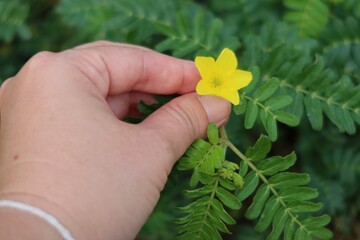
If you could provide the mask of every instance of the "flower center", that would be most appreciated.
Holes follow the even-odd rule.
[[[221,87],[222,83],[222,80],[218,77],[214,77],[212,81],[211,80],[211,84],[212,84],[214,88]]]

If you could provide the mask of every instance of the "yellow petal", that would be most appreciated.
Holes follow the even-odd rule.
[[[246,87],[252,80],[252,73],[248,71],[238,70],[235,72],[240,72],[241,76],[241,84],[242,82],[241,88]]]
[[[229,74],[237,68],[237,59],[233,51],[227,48],[225,48],[220,54],[216,61],[215,67],[216,65],[216,70],[224,75],[228,75]]]
[[[197,85],[196,88],[196,92],[200,95],[211,95],[215,94],[215,89],[213,88],[211,83],[205,80],[200,80]]]
[[[195,64],[200,74],[202,79],[210,79],[213,74],[215,62],[214,58],[210,57],[203,57],[199,56],[195,58]]]
[[[246,87],[252,80],[252,73],[247,71],[239,70],[237,70],[228,77],[224,79],[224,87],[229,88],[233,88],[237,90]]]
[[[216,95],[220,97],[224,98],[231,102],[232,104],[237,105],[239,104],[240,100],[239,95],[237,90],[228,89],[224,89],[220,91],[219,91],[214,95]]]

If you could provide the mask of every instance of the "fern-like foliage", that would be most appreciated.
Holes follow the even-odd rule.
[[[283,0],[284,5],[289,9],[284,16],[284,20],[291,23],[296,26],[302,36],[312,36],[316,35],[324,28],[327,23],[329,16],[329,9],[326,3],[321,0],[301,0],[303,1],[295,0]]]
[[[159,24],[167,26],[171,24],[172,18],[171,12],[174,12],[176,4],[171,1],[163,1],[159,0],[151,1],[137,0],[133,1],[121,0],[114,1],[110,0],[99,1],[93,0],[80,0],[76,1],[66,0],[62,0],[59,5],[57,11],[63,18],[66,23],[79,29],[81,33],[94,39],[102,38],[115,39],[119,41],[126,41],[142,43],[148,40],[154,33],[155,26]],[[158,6],[155,8],[151,6]]]
[[[260,26],[268,22],[281,17],[281,15],[274,14],[270,14],[269,9],[279,7],[279,0],[269,0],[265,1],[261,0],[243,0],[239,1],[227,0],[211,0],[204,3],[208,5],[217,15],[223,15],[222,19],[227,25],[235,24],[239,26],[239,30],[236,36],[242,39],[246,35],[254,32],[254,29],[247,26]]]
[[[192,170],[193,172],[190,182],[190,186],[194,187],[201,183],[202,187],[186,191],[186,195],[194,201],[190,204],[180,208],[180,212],[187,215],[175,221],[180,225],[177,230],[180,235],[178,239],[200,240],[209,239],[222,239],[219,232],[230,233],[225,224],[233,224],[237,222],[228,214],[223,205],[235,210],[241,208],[241,203],[231,192],[242,186],[243,182],[241,176],[235,172],[239,168],[237,164],[225,160],[224,142],[219,137],[217,128],[214,124],[210,124],[208,130],[208,137],[209,141],[198,139],[187,151],[184,157],[180,159],[178,169],[183,170]]]
[[[296,162],[296,155],[292,153],[284,157],[266,157],[271,149],[271,142],[268,137],[261,136],[254,146],[249,148],[244,156],[227,138],[223,131],[220,139],[215,124],[210,124],[208,130],[208,141],[198,140],[189,148],[185,155],[180,161],[178,166],[180,170],[193,170],[189,186],[196,187],[200,182],[202,186],[186,192],[187,196],[194,201],[179,210],[187,215],[185,217],[178,219],[180,239],[221,239],[219,232],[230,233],[224,224],[235,224],[234,220],[226,211],[223,206],[224,205],[234,210],[241,208],[241,202],[247,199],[255,192],[252,202],[245,215],[249,219],[259,219],[255,229],[262,232],[271,227],[271,231],[267,238],[277,240],[282,236],[286,239],[330,239],[333,234],[324,227],[330,220],[329,215],[316,216],[309,216],[309,213],[315,212],[321,209],[322,204],[310,202],[319,195],[316,190],[305,186],[310,182],[309,174],[285,172]],[[224,148],[228,147],[242,160],[239,165],[225,160]]]
[[[336,70],[340,73],[344,73],[350,76],[358,83],[360,82],[360,34],[359,36],[360,28],[360,24],[358,20],[349,16],[345,21],[337,20],[333,21],[331,25],[327,30],[322,33],[320,37],[322,45],[322,54],[326,61],[326,65]]]
[[[356,0],[337,0],[337,1],[340,5],[344,7],[345,12],[352,12],[355,17],[360,18],[360,2]]]
[[[176,23],[171,26],[162,26],[161,31],[167,38],[156,46],[157,51],[173,50],[173,56],[182,57],[193,56],[195,52],[198,55],[215,55],[225,46],[234,49],[238,48],[240,46],[238,39],[228,34],[228,28],[222,23],[224,22],[205,11],[205,10],[194,5],[190,5],[182,10],[184,11],[179,12],[176,17]],[[203,31],[206,27],[209,31]]]
[[[310,152],[306,160],[302,165],[302,168],[312,176],[311,186],[316,187],[319,191],[319,200],[324,203],[324,207],[323,211],[337,217],[337,221],[334,221],[334,226],[337,231],[344,232],[350,238],[356,239],[356,233],[351,228],[353,222],[355,222],[359,215],[360,209],[360,198],[359,194],[360,188],[358,184],[353,184],[354,182],[358,182],[360,179],[360,162],[359,145],[355,138],[355,143],[337,144],[336,147],[327,145],[329,140],[324,141],[324,150],[317,155],[314,150]],[[304,145],[305,138],[299,141]],[[314,140],[310,140],[310,144],[314,145]],[[308,149],[310,147],[305,145]]]
[[[307,214],[321,210],[322,203],[315,203],[308,201],[316,198],[318,194],[316,190],[305,186],[309,183],[310,179],[308,174],[300,173],[284,172],[296,163],[296,155],[292,153],[284,157],[275,156],[271,157],[265,157],[271,149],[271,142],[267,137],[261,136],[254,146],[248,149],[243,159],[243,163],[240,169],[240,173],[244,178],[244,187],[237,192],[237,196],[240,201],[247,199],[256,189],[256,193],[253,198],[253,202],[247,210],[245,216],[250,219],[259,219],[255,229],[261,232],[270,227],[272,230],[266,239],[280,239],[280,235],[285,239],[312,239],[316,238],[323,239],[331,239],[332,233],[327,229],[324,226],[330,222],[330,218],[327,214],[318,217],[310,216]]]
[[[246,129],[252,129],[257,118],[260,117],[261,121],[271,140],[274,141],[277,139],[277,121],[291,126],[296,126],[299,122],[298,118],[294,115],[284,110],[284,108],[290,105],[294,99],[288,95],[276,95],[280,87],[280,80],[277,78],[272,78],[262,82],[259,81],[259,77],[260,73],[258,68],[254,67],[252,71],[253,75],[252,83],[241,93],[241,104],[234,107],[235,114],[245,114],[245,118],[244,125]]]
[[[312,44],[300,42],[290,45],[280,42],[274,43],[268,26],[262,33],[262,37],[254,36],[249,37],[245,42],[247,49],[244,54],[244,59],[250,59],[252,64],[258,65],[261,73],[260,78],[263,82],[275,77],[280,80],[280,93],[291,96],[294,100],[289,107],[289,111],[300,118],[302,117],[305,109],[306,115],[314,129],[318,130],[322,128],[324,123],[323,116],[325,114],[331,122],[337,126],[341,132],[345,132],[352,134],[356,132],[356,128],[355,124],[360,124],[360,103],[359,86],[354,87],[348,77],[339,78],[333,70],[326,68],[322,57],[318,56],[312,57],[311,52]]]
[[[8,1],[10,0],[1,0],[0,3],[0,39],[6,42],[10,42],[14,37],[18,35],[23,39],[27,39],[31,37],[31,33],[28,27],[25,22],[29,14],[29,5],[18,0]]]
[[[327,155],[325,155],[322,161],[324,165],[327,169],[326,173],[330,176],[334,176],[334,178],[338,179],[342,185],[347,186],[352,183],[358,181],[360,178],[360,154],[358,148],[348,147],[349,148],[339,149],[329,151]],[[348,194],[353,194],[358,192],[358,186],[354,185],[355,189],[351,189],[347,187]]]
[[[193,58],[196,52],[197,54],[215,55],[225,46],[235,49],[240,45],[238,39],[232,36],[230,31],[223,23],[223,21],[215,17],[208,11],[196,4],[192,3],[180,4],[181,1],[170,1],[156,0],[151,2],[144,0],[119,0],[115,1],[109,0],[100,1],[92,0],[82,0],[76,1],[66,0],[62,0],[58,8],[58,12],[62,15],[65,22],[81,30],[87,37],[91,36],[93,39],[102,38],[115,39],[119,41],[135,42],[141,44],[149,44],[153,36],[162,36],[161,41],[158,40],[155,48],[159,51],[172,51],[173,56],[182,57],[188,57]],[[204,31],[205,27],[209,31]]]
[[[360,190],[360,186],[351,184],[360,180],[360,156],[358,147],[346,146],[332,149],[328,149],[326,154],[318,158],[316,165],[312,164],[314,159],[310,159],[309,162],[304,164],[304,169],[312,174],[314,178],[312,185],[318,188],[320,192],[320,198],[325,204],[326,211],[332,215],[345,209],[349,202],[355,201],[359,198],[358,193]],[[359,212],[360,208],[356,210],[354,209],[348,211]]]

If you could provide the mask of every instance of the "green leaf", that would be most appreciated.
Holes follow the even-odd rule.
[[[283,171],[294,165],[296,161],[296,156],[294,152],[292,152],[292,153],[284,157],[275,156],[264,160],[260,162],[257,167],[260,171],[261,169],[261,173],[265,175],[272,175],[278,172]]]
[[[189,184],[191,187],[194,187],[198,184],[199,180],[199,173],[198,171],[194,171],[191,177]]]
[[[206,41],[205,45],[210,48],[217,44],[218,40],[218,35],[221,30],[223,26],[223,22],[219,19],[215,18],[217,19],[213,19],[210,23],[210,25],[208,28]]]
[[[319,130],[322,128],[323,124],[323,116],[321,104],[320,100],[311,96],[306,95],[304,99],[304,103],[307,114],[307,116],[312,126],[315,130]]]
[[[318,238],[323,239],[332,239],[333,235],[333,234],[329,229],[323,228],[312,228],[310,227],[309,229],[312,235]]]
[[[253,202],[247,210],[245,214],[245,216],[249,219],[253,219],[257,218],[260,214],[270,194],[270,190],[266,184],[262,184],[256,193],[254,198],[253,201]]]
[[[179,58],[184,57],[197,50],[198,48],[198,46],[194,45],[194,43],[190,41],[188,41],[184,43],[184,42],[181,43],[181,47],[173,51],[173,56]]]
[[[210,175],[215,173],[215,166],[214,161],[213,161],[209,158],[208,158],[204,161],[202,161],[198,168],[198,171],[205,174],[210,174]]]
[[[253,126],[257,117],[258,113],[258,108],[257,104],[252,101],[248,100],[250,101],[247,101],[246,112],[245,117],[245,121],[244,125],[246,129],[251,129]]]
[[[242,98],[240,102],[240,104],[236,105],[233,106],[233,110],[236,115],[241,115],[245,113],[247,104],[247,100],[243,98]]]
[[[260,119],[262,123],[265,128],[266,132],[267,130],[267,125],[266,127],[267,123],[267,119],[270,114],[269,115],[267,111],[264,110],[266,109],[261,109],[260,112]],[[270,138],[269,138],[270,140],[272,139]]]
[[[246,152],[246,156],[252,161],[256,161],[263,160],[270,151],[271,149],[271,142],[267,136],[263,135],[261,135],[259,139],[256,142],[253,147],[248,148]]]
[[[194,18],[193,25],[193,35],[194,39],[199,41],[200,42],[203,38],[205,34],[204,33],[202,30],[202,27],[205,20],[204,16],[204,12],[202,11],[197,11]]]
[[[258,66],[252,66],[250,69],[250,70],[252,73],[252,80],[249,85],[242,90],[242,92],[247,93],[249,93],[253,91],[257,86],[258,80],[259,82],[260,75],[260,71]]]
[[[191,190],[187,190],[185,191],[185,195],[189,198],[197,198],[210,193],[211,191],[212,193],[212,187],[207,185],[208,186],[205,186],[201,188]]]
[[[293,100],[292,99],[291,97],[287,95],[282,95],[284,96],[278,96],[270,98],[270,99],[265,102],[265,106],[271,110],[271,111],[275,111],[283,108],[291,104]]]
[[[305,225],[313,227],[322,227],[330,223],[331,219],[329,215],[325,214],[324,215],[317,217],[311,217],[304,220],[303,221],[302,223]]]
[[[205,196],[201,198],[184,207],[178,207],[178,209],[180,212],[191,213],[193,212],[193,209],[191,208],[195,207],[206,206],[208,203],[210,199],[210,197],[209,196]]]
[[[213,184],[216,180],[216,175],[214,174],[210,174],[202,172],[198,172],[198,178],[201,183],[206,185],[209,184]]]
[[[236,189],[236,188],[233,182],[228,180],[229,179],[224,179],[220,178],[219,181],[220,185],[226,189],[232,191]]]
[[[200,150],[206,150],[202,152],[204,152],[208,150],[211,146],[211,144],[210,144],[204,140],[202,139],[197,139],[192,145],[195,149]]]
[[[318,196],[318,192],[316,189],[305,187],[296,187],[292,188],[286,189],[280,191],[279,194],[282,198],[284,201],[288,201],[301,200],[301,201],[306,200],[310,200],[315,198]]]
[[[354,122],[355,120],[357,124],[360,124],[360,112],[359,113],[355,112],[352,112],[351,115],[354,120]],[[358,111],[360,111],[360,110],[359,108]]]
[[[275,141],[277,138],[277,127],[276,120],[274,116],[270,114],[269,113],[266,119],[266,125],[265,125],[267,133],[269,134],[269,137],[271,141]]]
[[[214,225],[211,227],[214,227],[218,229],[219,231],[230,234],[231,232],[227,229],[226,225],[222,222],[218,215],[213,209],[209,209],[208,212],[208,217],[210,218],[211,222]]]
[[[287,222],[285,226],[284,235],[284,240],[292,240],[296,229],[296,225],[295,221],[294,221],[290,218]]]
[[[318,35],[321,30],[325,27],[329,17],[329,12],[328,5],[323,2],[324,1],[318,0],[305,0],[301,1],[295,0],[283,0],[285,6],[289,9],[284,16],[284,20],[291,23],[297,27],[301,35],[306,36],[314,36]]]
[[[355,127],[354,122],[348,110],[341,107],[336,107],[336,113],[339,120],[346,131],[346,132],[350,134],[354,134],[356,131]]]
[[[217,199],[213,199],[212,204],[212,205],[214,209],[218,215],[225,223],[230,224],[235,224],[236,222],[226,211],[223,207],[223,206]]]
[[[177,44],[181,44],[181,41],[178,39],[172,38],[168,38],[161,42],[156,45],[155,50],[159,52],[163,52],[167,50],[172,49],[173,46]]]
[[[302,228],[298,228],[296,232],[295,233],[294,240],[304,240],[308,239],[307,231],[306,230]]]
[[[253,96],[257,101],[261,102],[266,100],[272,96],[277,90],[279,87],[279,80],[276,78],[272,78],[268,80],[267,80],[265,84],[260,87],[254,94]]]
[[[293,102],[292,106],[288,107],[290,108],[292,113],[294,113],[299,119],[302,116],[303,112],[303,103],[304,95],[300,92],[296,90],[292,93],[294,94],[293,97],[294,102]]]
[[[237,192],[236,197],[241,201],[245,200],[248,197],[253,193],[258,185],[259,181],[259,176],[255,173],[257,172],[253,171],[251,172],[245,176],[244,181],[244,185],[242,189]]]
[[[26,40],[30,39],[31,35],[31,31],[26,24],[26,21],[29,16],[30,11],[30,6],[28,2],[24,2],[19,0],[13,0],[11,1],[0,1],[0,27],[2,31],[0,31],[0,40],[6,43],[10,43],[16,36],[19,36],[21,40]],[[6,44],[1,44],[4,45]]]
[[[192,159],[188,157],[183,157],[178,161],[177,168],[179,170],[189,170],[194,168],[197,164],[197,162]]]
[[[323,205],[322,203],[315,203],[304,201],[293,201],[295,202],[291,202],[288,204],[288,208],[291,208],[291,211],[295,213],[306,212],[313,212],[317,211],[321,209]]]
[[[163,22],[156,22],[155,25],[154,24],[156,30],[161,33],[167,36],[172,36],[176,35],[176,34],[175,30],[170,26],[172,25],[166,24]]]
[[[248,172],[248,168],[249,168],[247,164],[243,161],[241,161],[240,164],[239,168],[239,172],[240,176],[244,177],[247,173]]]
[[[283,111],[277,111],[276,113],[275,111],[276,120],[285,124],[293,127],[298,125],[299,123],[299,118],[297,116],[287,112]]]
[[[216,191],[216,195],[220,200],[222,202],[228,207],[231,209],[236,210],[240,209],[241,207],[241,202],[232,194],[225,189],[221,187],[218,187]]]
[[[261,214],[258,222],[256,226],[255,225],[255,230],[261,232],[265,231],[268,226],[270,226],[271,223],[275,214],[281,205],[276,196],[273,196],[266,202],[264,210]]]
[[[310,177],[308,174],[304,173],[293,173],[283,172],[275,175],[269,178],[268,182],[275,188],[278,189],[286,189],[307,184],[310,182]]]
[[[213,148],[209,155],[208,156],[208,161],[209,161],[213,162],[214,168],[220,168],[222,166],[222,162],[225,158],[225,152],[223,148],[218,145],[214,147]]]
[[[287,221],[289,217],[288,213],[282,209],[279,209],[274,218],[273,223],[273,228],[270,234],[268,235],[267,239],[270,240],[277,240],[279,239],[281,234],[285,227]]]
[[[183,12],[178,12],[176,15],[177,25],[177,29],[182,36],[187,36],[188,30],[188,25],[186,21],[186,17],[184,16]]]

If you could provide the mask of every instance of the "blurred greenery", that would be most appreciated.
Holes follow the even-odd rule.
[[[360,145],[358,127],[360,116],[359,90],[360,74],[360,1],[354,0],[311,1],[281,0],[132,0],[0,0],[0,82],[15,75],[26,61],[39,51],[60,51],[87,42],[104,39],[141,45],[175,56],[190,59],[199,54],[216,56],[223,47],[233,48],[239,57],[239,64],[245,68],[259,65],[262,82],[274,76],[280,80],[280,91],[293,96],[294,104],[288,110],[301,118],[300,126],[293,128],[278,123],[278,139],[273,143],[272,154],[283,155],[295,150],[299,158],[293,170],[308,172],[312,180],[311,185],[319,190],[319,201],[324,203],[323,212],[330,214],[332,218],[330,226],[335,234],[334,239],[360,239]],[[179,217],[176,207],[187,203],[182,191],[188,188],[189,174],[174,170],[163,192],[158,205],[140,233],[137,239],[175,239],[174,218]],[[265,132],[260,120],[256,121],[250,129],[244,129],[244,116],[233,114],[226,128],[231,141],[242,150],[254,143],[260,134]],[[230,212],[238,224],[230,226],[231,235],[224,235],[224,239],[265,239],[266,234],[256,233],[254,229],[255,222],[244,219],[244,210]],[[296,101],[297,95],[289,90],[303,87],[304,99]],[[332,104],[349,110],[339,112]],[[319,96],[319,102],[311,102],[312,96]],[[228,160],[235,157],[229,153]],[[252,201],[242,203],[249,206]]]

